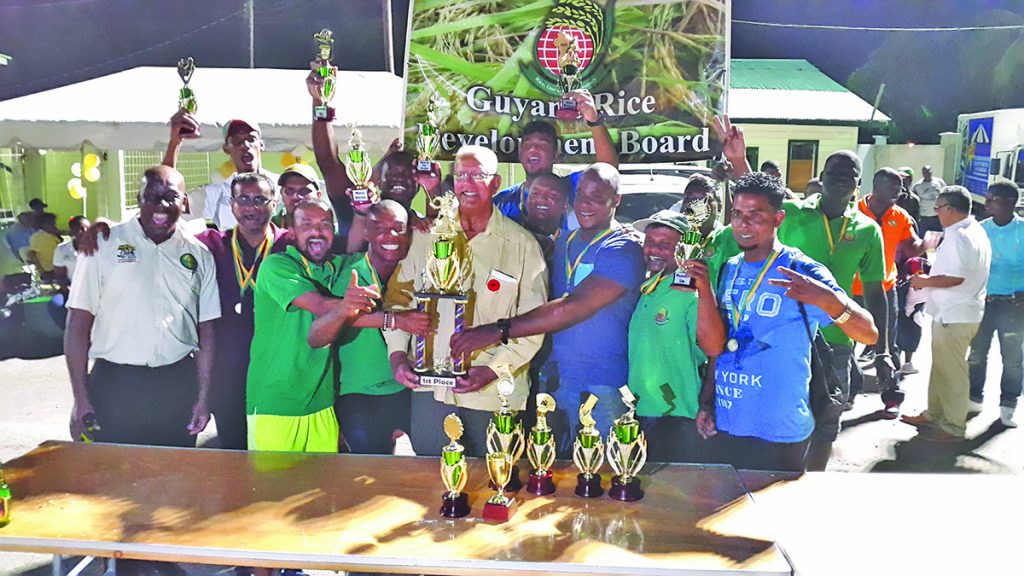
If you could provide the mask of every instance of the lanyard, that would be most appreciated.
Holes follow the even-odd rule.
[[[830,224],[827,217],[823,214],[822,215],[826,230],[830,249],[830,256],[834,254],[837,242],[833,239]],[[843,223],[838,240],[841,241],[844,236],[850,219],[848,216],[844,216]]]
[[[569,252],[571,243],[578,233],[579,229],[573,231],[570,235],[567,241],[565,262],[566,270],[566,295],[573,284],[572,280],[575,272],[583,257],[588,252],[589,248],[596,244],[611,234],[615,230],[609,227],[594,237],[583,249],[576,258],[574,263],[570,263],[569,258]]]
[[[309,278],[313,279],[311,268],[308,260],[304,255],[300,254],[300,257]],[[333,275],[334,272],[334,266],[332,261],[328,260],[324,265],[329,266]]]
[[[646,281],[642,284],[640,289],[642,294],[648,295],[654,292],[662,281],[663,281],[668,277],[664,275],[664,271],[659,271],[657,275]]]
[[[753,286],[749,291],[746,299],[742,302],[742,306],[737,306],[734,299],[733,293],[734,285],[738,275],[742,262],[738,262],[734,271],[727,294],[733,310],[732,323],[735,332],[737,331],[743,314],[755,296],[756,292],[771,266],[779,255],[778,251],[773,250],[773,252],[763,265]]]
[[[370,272],[372,280],[379,290],[383,291],[384,287],[382,286],[378,275],[370,260],[367,252],[364,256],[366,264]]]
[[[249,287],[256,288],[256,278],[255,274],[259,264],[262,260],[269,252],[271,244],[269,235],[265,236],[261,244],[257,247],[255,256],[252,266],[248,268],[245,267],[241,249],[238,240],[238,230],[237,227],[232,231],[232,250],[235,264],[236,278],[242,296]]]

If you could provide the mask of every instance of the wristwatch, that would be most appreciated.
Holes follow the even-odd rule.
[[[597,120],[592,122],[587,119],[586,124],[590,127],[594,127],[601,126],[605,124],[606,115],[600,109],[597,114]]]
[[[852,316],[849,303],[847,302],[845,305],[843,310],[840,315],[832,319],[834,324],[839,325],[845,324]]]
[[[500,332],[501,344],[508,344],[509,340],[509,334],[511,323],[510,319],[506,318],[496,320],[496,325]]]

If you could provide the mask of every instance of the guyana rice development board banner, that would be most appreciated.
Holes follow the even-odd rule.
[[[711,118],[725,111],[730,0],[412,0],[406,76],[405,144],[408,150],[414,150],[419,124],[428,121],[428,111],[441,131],[436,160],[450,160],[461,145],[476,144],[492,148],[503,162],[517,161],[520,130],[533,119],[555,122],[561,137],[562,162],[585,163],[595,159],[591,130],[582,119],[565,121],[555,117],[561,97],[559,53],[564,54],[567,37],[574,41],[579,71],[574,80],[594,95],[596,106],[605,116],[622,163],[706,159],[718,152]]]

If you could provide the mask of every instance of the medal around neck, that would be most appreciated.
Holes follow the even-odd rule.
[[[523,485],[520,478],[517,463],[522,456],[526,445],[523,425],[516,412],[509,407],[508,399],[515,391],[514,379],[509,366],[503,366],[498,369],[499,375],[496,385],[500,406],[498,410],[494,412],[486,431],[486,442],[488,454],[500,452],[506,453],[511,457],[512,469],[505,490],[511,492],[516,492],[521,489]],[[496,488],[496,484],[492,482],[491,488]]]
[[[537,394],[536,424],[531,430],[528,440],[527,449],[528,458],[534,470],[529,477],[527,490],[531,493],[537,495],[547,495],[555,492],[555,487],[550,469],[554,462],[556,454],[555,440],[553,432],[546,420],[547,414],[555,410],[556,404],[553,397],[545,393]]]
[[[682,207],[682,214],[688,225],[687,231],[683,233],[675,249],[675,257],[677,268],[673,278],[673,286],[680,286],[690,288],[696,288],[696,281],[683,270],[683,263],[687,260],[700,259],[703,255],[703,248],[705,244],[705,238],[701,231],[701,226],[707,221],[711,214],[710,199],[706,197],[700,200],[691,201]]]
[[[598,400],[597,396],[590,393],[579,409],[579,418],[581,426],[574,441],[573,454],[573,462],[580,471],[577,477],[576,495],[586,498],[592,498],[600,496],[604,493],[601,483],[602,478],[599,471],[604,461],[604,448],[599,431],[595,428],[596,420],[592,417],[592,412]]]
[[[645,464],[647,456],[647,445],[644,432],[640,430],[640,422],[635,418],[636,398],[626,385],[619,389],[623,402],[627,407],[627,412],[614,421],[608,436],[607,454],[609,463],[617,475],[613,476],[609,496],[615,499],[625,501],[633,501],[641,499],[644,494],[640,481],[636,476]]]
[[[426,264],[421,273],[418,286],[413,296],[417,309],[438,316],[437,331],[431,336],[418,336],[414,338],[413,370],[420,375],[420,386],[455,387],[456,377],[468,373],[469,361],[466,356],[452,357],[449,341],[452,335],[463,331],[465,327],[465,313],[469,298],[468,289],[472,281],[472,254],[467,242],[455,242],[462,234],[456,226],[458,216],[456,199],[451,192],[431,200],[431,206],[437,210],[438,214],[431,231],[433,239]]]
[[[178,61],[177,66],[178,73],[183,82],[183,86],[179,89],[179,108],[184,111],[190,114],[195,114],[198,110],[198,103],[194,91],[190,88],[189,83],[194,73],[196,68],[193,57],[189,56]],[[194,133],[198,135],[198,131],[191,128],[182,128],[180,132],[190,134]]]
[[[444,432],[450,438],[450,443],[442,448],[440,466],[441,478],[446,490],[442,497],[440,512],[442,516],[450,518],[460,518],[469,514],[470,508],[467,494],[462,491],[467,481],[467,466],[464,455],[464,447],[457,441],[462,437],[464,428],[460,418],[454,413],[447,415],[444,421]]]
[[[334,117],[334,109],[329,105],[335,94],[337,83],[336,72],[330,61],[332,56],[334,39],[332,31],[326,28],[314,35],[314,41],[316,45],[316,53],[319,64],[315,71],[324,80],[319,89],[318,97],[322,104],[314,106],[313,115],[315,120],[324,121],[332,121]]]
[[[348,192],[353,208],[362,212],[372,204],[371,180],[373,167],[368,154],[365,149],[360,130],[353,128],[348,144],[349,148],[344,161],[346,173],[353,186]]]

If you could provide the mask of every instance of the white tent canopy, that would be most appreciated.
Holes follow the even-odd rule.
[[[101,150],[128,149],[163,150],[168,139],[169,118],[176,111],[178,91],[182,84],[175,68],[139,67],[110,75],[22,97],[0,102],[0,146],[20,142],[26,147],[44,149],[77,149],[87,140]],[[248,119],[260,123],[268,151],[292,151],[299,143],[311,148],[312,103],[305,86],[306,70],[211,68],[197,68],[190,84],[196,95],[202,138],[185,142],[184,151],[218,151],[223,144],[221,126],[232,118]],[[371,154],[380,156],[401,132],[403,117],[403,79],[388,72],[339,71],[337,91],[332,104],[337,110],[335,125],[341,127],[353,125],[360,127]],[[339,145],[343,150],[348,138],[348,131],[338,132]]]

